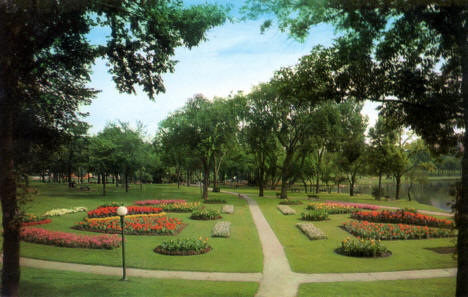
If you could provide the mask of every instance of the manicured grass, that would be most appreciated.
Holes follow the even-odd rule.
[[[332,193],[330,194],[323,192],[319,194],[320,202],[324,202],[327,200],[347,202],[371,204],[377,205],[388,206],[403,208],[417,208],[415,209],[443,212],[447,212],[436,207],[429,205],[420,203],[416,201],[408,201],[407,199],[393,200],[375,200],[372,196],[365,194],[357,194],[352,197],[344,193]],[[222,188],[227,191],[236,191],[242,193],[249,194],[251,198],[258,197],[258,189],[254,187],[241,187],[237,189],[229,188]],[[292,200],[302,200],[306,205],[307,201],[307,194],[303,192],[288,192],[288,198]],[[277,190],[265,190],[264,194],[266,198],[274,198],[277,203],[281,200],[276,198],[276,193],[280,191],[279,187]]]
[[[305,273],[357,272],[395,271],[402,270],[425,269],[455,267],[456,263],[452,254],[439,254],[426,248],[443,247],[450,247],[455,245],[455,238],[412,240],[383,241],[384,245],[393,253],[391,257],[373,259],[369,258],[357,258],[344,256],[336,254],[334,250],[339,247],[342,239],[353,236],[340,228],[341,224],[349,219],[349,214],[335,215],[330,215],[330,220],[314,222],[315,226],[319,228],[329,237],[325,240],[310,241],[295,225],[299,221],[301,212],[305,211],[306,205],[289,205],[296,210],[297,215],[283,216],[276,208],[279,199],[273,198],[260,198],[250,195],[252,198],[256,199],[262,211],[270,225],[284,247],[293,271]]]
[[[224,282],[180,280],[172,280],[136,278],[131,277],[125,282],[119,281],[120,277],[88,274],[83,273],[49,270],[45,269],[27,268],[23,267],[22,272],[20,286],[20,296],[27,297],[48,297],[52,296],[56,297],[67,296],[81,297],[112,296],[138,297],[143,296],[159,296],[182,297],[186,296],[201,297],[209,296],[214,297],[241,297],[254,296],[258,287],[258,283],[242,282]]]
[[[209,193],[211,198],[223,199],[234,205],[236,210],[235,214],[223,214],[223,220],[229,220],[232,224],[231,239],[211,238],[211,230],[217,221],[198,221],[189,219],[190,213],[168,213],[168,216],[180,218],[189,225],[176,237],[183,238],[191,238],[208,237],[213,250],[206,254],[194,256],[168,256],[154,253],[153,250],[160,242],[173,237],[167,236],[144,236],[130,235],[126,236],[126,260],[128,267],[169,270],[203,271],[244,272],[261,272],[263,255],[257,233],[246,202],[235,196],[218,193]],[[64,185],[51,184],[47,185],[36,184],[39,188],[40,194],[27,204],[27,212],[35,214],[41,214],[53,208],[68,208],[76,206],[84,206],[92,209],[105,202],[118,201],[130,205],[137,200],[152,199],[185,199],[189,201],[201,201],[199,189],[195,187],[183,187],[179,189],[172,185],[146,185],[141,193],[138,186],[133,187],[129,193],[125,193],[122,188],[116,189],[109,184],[107,196],[103,197],[98,185],[91,185],[91,192],[84,192],[74,189],[70,190]],[[62,248],[21,242],[21,255],[27,257],[59,261],[101,265],[121,266],[121,249],[105,250],[96,250],[72,248]],[[97,233],[74,230],[70,228],[85,217],[87,213],[77,213],[52,218],[52,223],[39,226],[42,228],[80,234],[97,235]],[[220,209],[223,205],[208,205],[207,208]]]
[[[456,282],[455,278],[436,278],[434,279],[408,280],[361,282],[318,283],[314,283],[304,284],[299,287],[298,297],[321,296],[321,297],[334,296],[370,297],[430,297],[455,296],[455,286]]]

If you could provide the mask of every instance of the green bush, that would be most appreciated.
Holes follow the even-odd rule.
[[[221,218],[220,212],[218,210],[208,209],[204,207],[200,207],[200,208],[193,210],[193,211],[190,217],[191,219],[200,220],[215,220]]]
[[[156,247],[154,251],[158,253],[170,255],[193,255],[200,254],[208,252],[211,248],[207,243],[209,238],[203,239],[201,237],[198,239],[194,239],[188,238],[182,239],[178,238],[162,242],[160,245]]]
[[[337,251],[338,253],[349,256],[362,257],[378,257],[390,255],[388,249],[380,243],[380,240],[376,240],[372,239],[371,240],[363,239],[352,239],[348,237],[342,241],[341,246]]]
[[[301,213],[301,218],[302,220],[313,221],[318,221],[327,220],[329,215],[327,211],[323,210],[312,210],[310,211],[305,213]]]
[[[226,200],[220,199],[206,199],[208,200],[204,200],[203,203],[210,204],[222,204],[227,203]]]

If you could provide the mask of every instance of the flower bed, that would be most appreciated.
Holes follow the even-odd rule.
[[[220,219],[221,217],[220,212],[217,210],[209,209],[202,207],[194,210],[191,215],[190,218],[196,220],[213,220]]]
[[[172,239],[168,241],[165,241],[155,248],[154,252],[166,255],[180,255],[184,256],[189,255],[197,255],[206,253],[210,251],[211,247],[207,244],[208,238],[204,240],[200,237],[199,239]]]
[[[318,210],[312,210],[308,212],[304,213],[301,213],[301,218],[302,220],[313,221],[318,221],[327,220],[328,218],[328,212],[324,210],[320,210],[316,209]]]
[[[318,228],[311,223],[297,223],[296,225],[310,240],[325,239],[328,237]]]
[[[308,210],[321,210],[325,211],[329,214],[339,214],[350,213],[354,211],[354,207],[348,205],[344,205],[337,203],[332,203],[326,202],[328,203],[309,203],[306,208]]]
[[[48,211],[43,214],[43,216],[63,216],[63,215],[75,213],[80,212],[86,212],[88,211],[87,208],[83,207],[73,207],[75,208],[68,209],[64,208],[58,209],[53,209]]]
[[[128,219],[146,217],[163,217],[167,215],[165,212],[160,212],[162,213],[146,214],[127,215],[125,217],[126,221]],[[110,220],[119,219],[120,221],[120,217],[118,216],[114,216],[112,217],[94,218],[85,218],[85,221],[89,221],[87,222],[94,221],[106,221]]]
[[[295,215],[296,213],[296,211],[288,206],[284,205],[277,205],[277,209],[284,215]]]
[[[364,209],[375,210],[380,208],[379,206],[370,204],[357,203],[343,202],[331,201],[327,200],[326,203],[330,203],[337,204],[343,206],[347,206],[358,209]]]
[[[51,220],[45,217],[41,216],[36,216],[31,214],[27,214],[22,217],[21,218],[21,226],[24,227],[38,225],[47,224],[51,222]]]
[[[384,246],[380,242],[380,240],[376,240],[372,239],[371,240],[361,239],[360,238],[356,239],[352,239],[348,237],[341,242],[341,247],[336,250],[337,253],[348,256],[359,257],[383,257],[391,255],[391,252]]]
[[[373,223],[365,221],[355,222],[357,221],[350,221],[343,224],[343,228],[351,234],[365,238],[387,240],[410,239],[416,239],[435,238],[455,236],[454,232],[447,229],[435,228],[401,224],[395,224]]]
[[[386,223],[396,223],[417,225],[433,227],[447,228],[451,228],[454,226],[454,222],[450,220],[444,219],[439,219],[431,216],[405,211],[392,211],[385,210],[381,211],[359,211],[355,212],[350,216],[354,219],[366,221]]]
[[[211,235],[213,237],[230,237],[231,231],[231,223],[226,221],[222,221],[215,224],[216,225],[212,228]]]
[[[50,245],[61,247],[82,248],[105,249],[112,249],[120,246],[121,242],[121,238],[117,235],[107,236],[109,235],[91,236],[82,236],[74,234],[62,232],[46,230],[38,228],[25,228],[21,230],[20,236],[21,240],[27,242]]]
[[[302,201],[298,200],[293,200],[285,199],[279,202],[280,205],[301,205],[303,204]]]
[[[108,207],[102,207],[88,212],[88,217],[91,218],[96,218],[109,217],[116,216],[117,214],[117,206],[112,206]],[[162,208],[158,207],[136,206],[128,206],[127,209],[128,209],[128,213],[129,215],[136,214],[143,214],[158,213],[162,212]]]
[[[124,230],[125,234],[140,235],[176,235],[186,226],[179,219],[174,218],[147,216],[131,217],[124,220]],[[76,224],[73,228],[75,229],[88,231],[114,234],[121,233],[121,227],[120,218],[95,219],[90,219]]]
[[[160,204],[159,207],[161,207],[164,211],[169,212],[191,212],[195,209],[201,206],[199,202],[184,202],[182,203]]]
[[[148,205],[152,205],[171,204],[175,204],[186,203],[186,200],[183,200],[180,199],[176,200],[146,200],[136,201],[135,204],[141,206]]]

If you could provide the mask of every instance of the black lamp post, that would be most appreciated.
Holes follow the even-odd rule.
[[[124,206],[120,206],[117,210],[117,214],[120,216],[121,228],[122,248],[122,263],[123,275],[121,281],[125,281],[127,280],[126,275],[125,256],[125,246],[124,227],[124,218],[127,213],[128,213],[128,209]]]

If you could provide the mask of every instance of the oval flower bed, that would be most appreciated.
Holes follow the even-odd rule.
[[[88,211],[87,208],[83,207],[73,207],[75,208],[68,209],[64,208],[60,209],[54,209],[50,210],[43,214],[43,216],[60,216],[64,215],[69,214],[80,212],[86,212]]]
[[[351,207],[357,209],[364,209],[375,210],[380,208],[379,206],[371,204],[357,203],[347,202],[343,202],[327,200],[326,203],[330,203],[339,205],[345,207]]]
[[[160,204],[159,207],[161,207],[164,211],[169,212],[191,212],[195,209],[196,209],[200,206],[200,202],[184,202],[182,203]]]
[[[180,238],[168,240],[163,242],[158,246],[154,250],[154,252],[166,255],[178,255],[182,256],[203,254],[209,252],[212,248],[207,244],[208,238],[204,240],[200,237],[199,239],[180,239]]]
[[[211,209],[207,209],[207,208],[202,207],[194,210],[193,211],[190,217],[191,219],[198,220],[214,220],[222,218],[221,214],[220,216],[220,211]]]
[[[359,238],[357,239],[352,239],[348,237],[341,242],[341,248],[336,249],[336,253],[348,256],[359,257],[381,257],[390,256],[391,252],[384,246],[380,242],[380,240],[373,240],[375,239],[368,240]]]
[[[186,200],[178,199],[174,199],[170,200],[144,200],[136,201],[135,204],[141,206],[148,205],[152,205],[169,204],[173,204],[186,203]]]
[[[354,235],[366,238],[386,240],[411,239],[416,239],[435,238],[456,236],[454,233],[447,229],[435,228],[424,226],[418,226],[402,224],[395,224],[373,223],[365,221],[358,222],[354,221],[350,221],[343,224],[343,228],[348,232]]]
[[[354,212],[351,216],[351,218],[359,220],[375,222],[386,223],[397,223],[417,225],[433,227],[448,228],[452,228],[454,225],[454,221],[445,219],[440,219],[430,216],[412,212],[404,211],[405,210],[393,211],[384,210],[382,211],[360,211]]]
[[[117,206],[110,206],[106,207],[102,207],[92,210],[88,212],[88,217],[91,218],[97,218],[108,217],[117,216]],[[136,206],[128,206],[127,209],[128,209],[128,213],[129,215],[138,214],[143,214],[158,213],[162,212],[162,208],[158,207]]]
[[[21,218],[21,226],[24,227],[38,225],[47,224],[51,222],[51,220],[45,217],[41,216],[36,216],[31,214],[27,214]]]
[[[74,234],[48,230],[37,228],[25,228],[21,230],[20,239],[26,242],[50,245],[61,247],[79,248],[110,249],[119,247],[121,243],[121,238],[116,235],[82,236]]]
[[[348,205],[344,205],[336,203],[309,203],[306,208],[308,210],[321,210],[325,211],[329,214],[341,214],[350,213],[354,211],[354,207]]]
[[[125,234],[140,235],[174,235],[179,233],[187,225],[182,223],[179,219],[175,218],[152,216],[144,215],[146,216],[140,216],[125,218],[124,223],[124,230]],[[85,221],[77,223],[73,228],[76,229],[94,232],[111,233],[109,234],[121,233],[121,225],[119,217],[110,217],[112,218],[98,219],[89,219]]]

